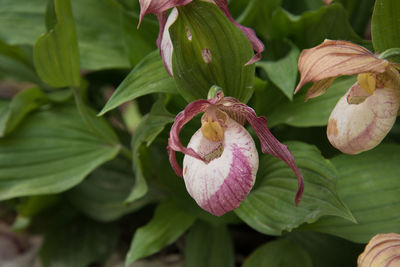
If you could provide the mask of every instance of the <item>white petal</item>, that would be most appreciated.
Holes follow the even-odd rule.
[[[339,100],[331,114],[328,123],[327,134],[329,140],[333,146],[345,153],[352,154],[356,154],[373,148],[379,144],[391,129],[396,119],[397,113],[399,109],[399,98],[397,90],[386,88],[376,89],[373,95],[369,96],[365,101],[359,104],[348,104],[347,98],[350,91]]]
[[[224,139],[223,143],[224,149],[220,157],[214,159],[208,163],[202,161],[191,156],[185,155],[183,165],[183,174],[186,186],[189,193],[202,208],[215,215],[220,216],[229,211],[237,208],[250,191],[254,184],[258,167],[258,154],[253,140],[248,132],[240,124],[229,118],[226,123],[227,127],[224,134]],[[212,142],[204,137],[199,129],[192,137],[188,145],[201,155],[205,155],[216,149],[218,142]]]

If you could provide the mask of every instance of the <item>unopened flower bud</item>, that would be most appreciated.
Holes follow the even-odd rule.
[[[381,266],[390,267],[396,267],[400,266],[400,234],[392,233],[386,234],[379,234],[373,237],[367,245],[364,251],[358,258],[358,267],[383,267]]]

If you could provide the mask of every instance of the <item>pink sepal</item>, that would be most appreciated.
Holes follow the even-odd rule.
[[[161,43],[163,34],[165,27],[165,26],[167,19],[167,12],[164,12],[156,14],[157,20],[158,18],[159,26],[159,31],[156,43],[158,48],[160,49],[161,47]]]
[[[175,150],[174,150],[168,146],[167,149],[170,163],[173,169],[177,175],[178,176],[183,178],[182,168],[181,168],[176,159],[176,155]]]
[[[248,39],[256,53],[249,61],[245,64],[246,66],[254,63],[261,59],[261,54],[264,50],[264,44],[258,39],[254,30],[250,28],[244,26],[235,21],[231,14],[230,13],[228,7],[227,0],[213,0],[217,6],[218,6],[231,22],[243,32]]]
[[[138,27],[139,27],[143,18],[146,14],[160,14],[165,12],[169,9],[173,7],[180,6],[182,6],[190,3],[193,0],[139,0],[140,6],[141,8],[139,22]]]
[[[228,98],[223,99],[228,101],[223,105],[227,107],[232,111],[237,112],[245,117],[255,131],[260,141],[261,148],[263,153],[266,153],[276,157],[286,163],[295,173],[297,177],[298,181],[298,189],[295,198],[295,202],[297,206],[300,201],[304,190],[304,181],[302,176],[300,172],[295,163],[294,158],[287,146],[284,145],[277,140],[268,129],[265,117],[258,117],[253,109],[244,104],[240,103],[238,100],[226,97]]]
[[[186,108],[177,115],[171,129],[168,141],[168,148],[170,162],[175,171],[178,176],[182,177],[182,170],[179,165],[176,161],[175,155],[175,151],[179,151],[185,154],[196,158],[201,160],[205,160],[201,156],[192,149],[184,147],[180,141],[179,134],[184,125],[192,119],[196,115],[200,113],[205,111],[207,107],[211,105],[215,105],[223,99],[223,93],[219,92],[215,98],[207,100],[199,100],[192,102],[186,106]]]
[[[181,112],[176,117],[171,129],[168,144],[169,159],[172,166],[178,176],[182,177],[182,170],[176,160],[175,155],[175,151],[179,151],[185,154],[201,160],[205,160],[201,156],[192,149],[184,147],[181,143],[179,138],[179,134],[183,126],[196,115],[206,110],[209,106],[214,105],[219,109],[233,115],[232,117],[245,117],[255,131],[260,141],[262,152],[276,157],[286,163],[296,174],[298,181],[298,187],[295,198],[296,206],[300,202],[304,189],[304,182],[301,174],[295,163],[294,158],[288,149],[288,147],[279,142],[272,134],[267,127],[266,119],[263,117],[258,117],[253,109],[242,103],[237,99],[230,97],[224,97],[223,93],[219,92],[214,99],[206,100],[198,100],[191,103]]]

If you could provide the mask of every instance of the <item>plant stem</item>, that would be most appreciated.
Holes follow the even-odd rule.
[[[128,148],[122,145],[121,144],[121,148],[120,153],[124,156],[130,160],[132,160],[133,159],[131,150]]]
[[[379,55],[379,58],[384,59],[385,59],[395,56],[400,56],[400,48],[391,48],[387,50],[386,50]]]

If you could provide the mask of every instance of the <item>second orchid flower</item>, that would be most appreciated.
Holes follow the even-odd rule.
[[[399,65],[380,58],[361,46],[344,41],[325,40],[321,45],[302,51],[298,63],[301,79],[295,91],[298,92],[302,86],[309,82],[315,82],[307,93],[306,99],[317,97],[324,93],[338,76],[358,74],[357,81],[339,101],[332,112],[328,121],[327,136],[332,145],[343,152],[349,154],[356,154],[373,148],[379,144],[391,129],[399,112],[400,102],[400,77],[397,69]]]

